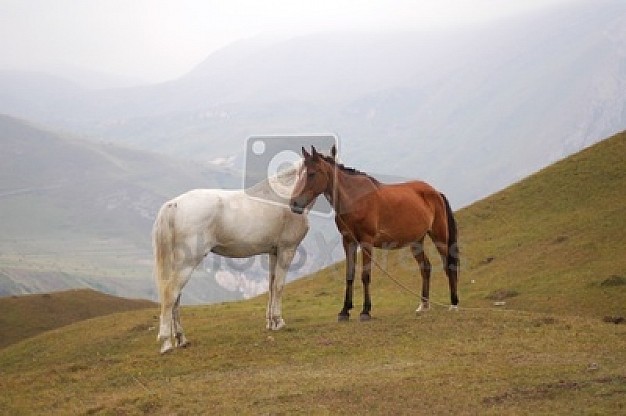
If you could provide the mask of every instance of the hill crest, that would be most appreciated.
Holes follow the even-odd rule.
[[[88,289],[75,289],[60,292],[4,297],[0,297],[0,327],[2,331],[0,338],[0,349],[12,344],[50,330],[95,317],[133,310],[151,308],[156,308],[156,303],[146,300],[121,298]]]

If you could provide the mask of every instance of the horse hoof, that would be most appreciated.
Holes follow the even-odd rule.
[[[416,310],[416,314],[420,314],[429,310],[430,308],[430,306],[428,305],[423,304],[425,303],[420,303],[420,304]]]
[[[281,329],[286,326],[285,321],[281,318],[277,318],[279,319],[274,320],[271,326],[271,330],[277,331]]]
[[[175,346],[178,348],[185,348],[189,343],[185,336],[181,333],[182,334],[177,334],[175,338]]]
[[[449,311],[458,311],[459,309],[458,305],[452,305],[449,307]]]
[[[342,313],[338,314],[338,322],[345,322],[349,321],[349,314],[340,314]]]
[[[359,319],[361,322],[370,321],[371,319],[371,317],[369,313],[361,313],[359,317]]]
[[[174,349],[170,340],[168,338],[163,344],[160,350],[161,356],[170,352]]]

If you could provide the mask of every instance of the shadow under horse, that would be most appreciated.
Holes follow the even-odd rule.
[[[341,321],[349,319],[349,312],[353,307],[353,286],[357,249],[362,248],[362,280],[364,288],[364,301],[360,319],[369,321],[371,312],[370,281],[373,248],[396,249],[408,246],[420,267],[422,278],[422,297],[416,312],[421,312],[429,309],[429,293],[431,265],[423,249],[424,238],[428,234],[442,258],[444,269],[449,281],[451,309],[457,309],[458,302],[457,285],[459,266],[459,258],[457,225],[447,198],[427,183],[420,181],[384,184],[365,173],[336,162],[336,149],[333,145],[330,156],[320,154],[313,146],[310,154],[302,147],[304,161],[290,201],[291,211],[302,214],[322,193],[334,208],[336,225],[342,237],[342,242],[346,257],[346,287],[344,305],[337,318]]]

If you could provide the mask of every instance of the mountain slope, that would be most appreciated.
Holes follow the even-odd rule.
[[[0,224],[0,295],[46,292],[79,287],[89,287],[120,296],[154,298],[154,286],[151,276],[151,248],[150,233],[155,213],[165,200],[194,187],[232,187],[237,181],[231,174],[194,163],[172,160],[160,155],[104,144],[94,143],[57,134],[15,118],[0,115],[0,141],[2,145],[0,156],[0,216],[4,219]],[[228,291],[219,289],[209,278],[198,282],[196,300],[208,295],[211,300],[221,300]]]
[[[461,225],[461,239],[466,258],[463,279],[465,285],[474,280],[468,300],[486,304],[479,299],[498,290],[519,293],[506,301],[514,308],[596,316],[613,315],[626,316],[626,259],[622,254],[626,246],[626,199],[623,192],[626,187],[626,132],[622,132],[598,144],[555,164],[524,180],[459,212],[458,220]]]
[[[375,268],[372,275],[373,319],[367,323],[335,321],[343,298],[345,264],[338,264],[286,286],[284,302],[285,330],[271,333],[264,330],[265,296],[228,304],[183,308],[182,317],[192,347],[159,357],[152,311],[130,312],[79,323],[38,336],[0,350],[2,408],[11,413],[57,412],[62,413],[225,413],[396,414],[623,414],[626,383],[626,325],[603,322],[605,314],[626,316],[626,266],[622,250],[626,247],[623,188],[626,184],[626,133],[620,133],[457,213],[462,242],[461,309],[454,313],[439,307],[416,317],[413,311],[418,301]],[[416,289],[420,286],[415,261],[404,251],[376,252],[376,261],[401,283]],[[439,262],[434,260],[432,299],[445,304],[449,296]],[[355,308],[358,313],[361,286],[357,284]],[[495,299],[506,302],[505,306],[492,306]]]
[[[138,309],[156,308],[156,304],[149,301],[118,298],[90,290],[82,289],[54,293],[0,298],[0,326],[2,330],[2,337],[0,337],[0,348],[15,343],[43,332],[58,328],[79,321],[114,313]]]

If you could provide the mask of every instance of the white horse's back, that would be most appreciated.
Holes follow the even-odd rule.
[[[254,198],[239,190],[197,189],[185,193],[165,203],[160,211],[173,216],[173,222],[177,225],[175,238],[178,246],[187,244],[196,248],[204,247],[209,251],[194,253],[203,257],[210,251],[229,257],[246,257],[265,253],[281,244],[298,244],[308,227],[306,217],[292,213],[289,208]]]

